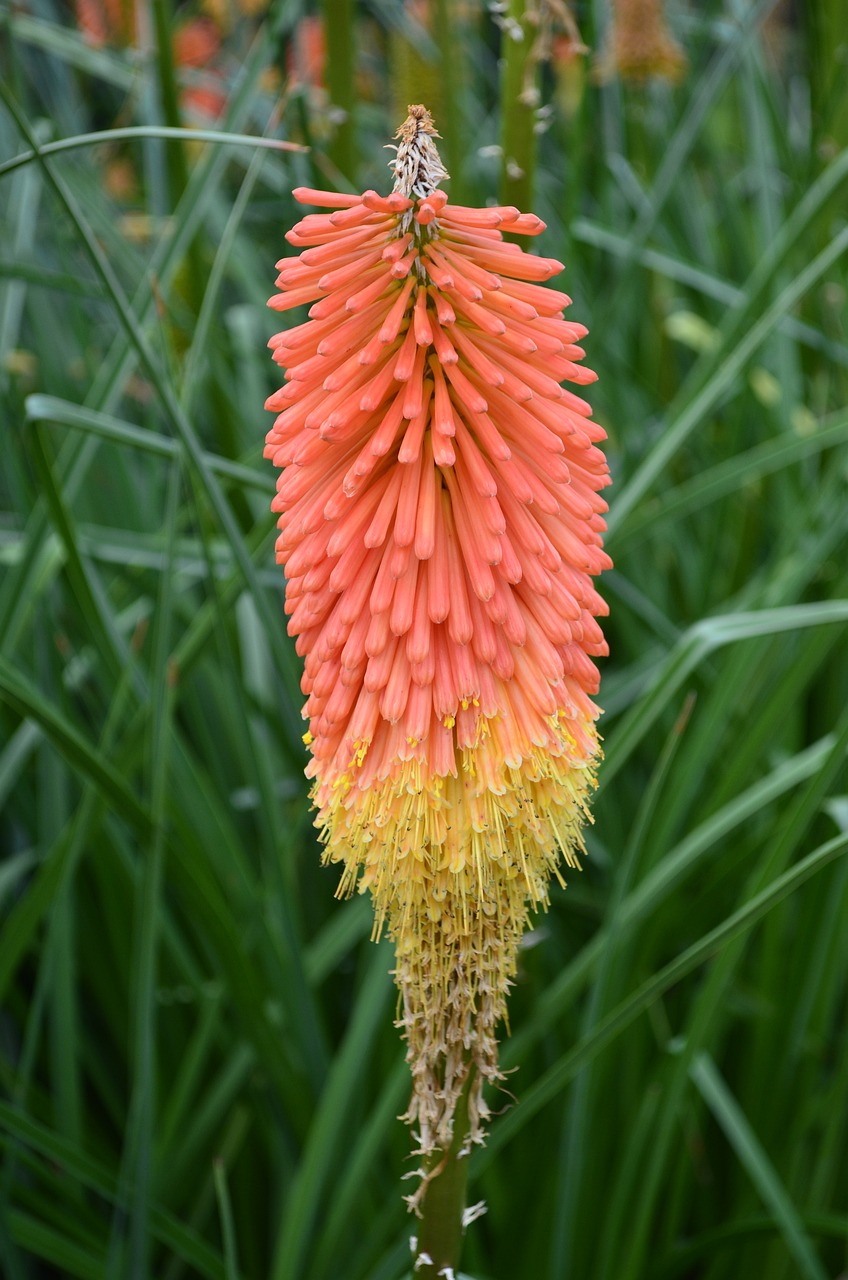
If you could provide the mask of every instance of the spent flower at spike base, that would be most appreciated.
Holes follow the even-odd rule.
[[[562,317],[571,299],[545,285],[562,264],[526,253],[501,233],[534,236],[545,228],[536,216],[513,209],[453,206],[438,185],[445,179],[429,112],[416,105],[398,134],[392,194],[344,195],[298,188],[297,200],[326,211],[309,214],[286,236],[298,255],[281,260],[273,309],[283,312],[310,303],[309,319],[271,339],[274,359],[286,369],[286,384],[266,402],[277,415],[265,453],[281,469],[273,508],[280,513],[277,558],[286,568],[288,628],[303,658],[312,792],[327,861],[342,866],[339,892],[371,891],[377,936],[385,926],[394,940],[400,1014],[414,1086],[407,1117],[424,1156],[448,1148],[458,1099],[467,1096],[471,1141],[481,1141],[487,1112],[482,1085],[500,1080],[496,1034],[515,973],[518,944],[534,910],[547,906],[550,878],[562,881],[561,861],[576,867],[599,748],[596,731],[598,674],[592,658],[608,651],[596,618],[607,610],[591,579],[611,563],[601,546],[608,472],[588,403],[561,382],[585,386],[596,377],[582,365],[584,326]]]

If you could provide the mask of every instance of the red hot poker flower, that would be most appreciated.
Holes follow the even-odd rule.
[[[329,211],[308,215],[286,236],[299,255],[280,261],[276,311],[310,303],[309,320],[276,336],[270,344],[287,382],[266,404],[277,415],[265,453],[281,469],[274,509],[280,512],[277,558],[286,568],[289,629],[302,656],[314,798],[327,861],[343,864],[340,892],[371,890],[377,934],[386,923],[395,943],[402,1016],[414,1086],[409,1112],[425,1154],[449,1144],[455,1106],[470,1073],[471,1138],[482,1139],[483,1080],[499,1080],[495,1034],[515,970],[516,949],[532,909],[544,907],[561,856],[575,866],[597,754],[594,657],[607,651],[596,616],[607,612],[591,581],[610,561],[601,548],[608,472],[588,403],[560,383],[589,384],[596,376],[582,365],[584,327],[561,316],[571,299],[545,285],[563,267],[504,241],[502,231],[535,236],[545,224],[513,208],[466,208],[448,203],[431,119],[423,107],[411,107],[397,147],[395,191],[352,196],[298,189],[298,200]]]

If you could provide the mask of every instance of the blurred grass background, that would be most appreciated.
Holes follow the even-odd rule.
[[[848,40],[841,1],[668,4],[678,79],[623,80],[607,3],[327,0],[322,11],[297,2],[117,0],[4,2],[0,14],[0,388],[4,432],[0,478],[0,1270],[5,1280],[51,1277],[249,1280],[401,1280],[410,1263],[399,1177],[407,1165],[406,1070],[393,1018],[390,948],[368,944],[368,903],[333,901],[335,872],[320,868],[306,795],[297,661],[284,629],[282,575],[273,563],[272,472],[260,455],[275,374],[264,345],[277,324],[264,309],[299,184],[388,189],[386,144],[410,101],[426,101],[441,127],[454,200],[530,206],[549,223],[539,250],[564,259],[575,318],[588,323],[595,412],[610,433],[612,571],[601,584],[611,606],[601,700],[606,754],[586,864],[528,939],[511,1005],[510,1086],[486,1150],[473,1155],[471,1195],[490,1209],[469,1231],[463,1269],[477,1280],[790,1280],[848,1273],[848,801],[845,766],[848,731],[848,334]],[[302,143],[302,153],[161,136],[188,126]]]

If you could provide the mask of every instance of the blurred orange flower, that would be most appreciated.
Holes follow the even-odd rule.
[[[686,56],[668,28],[661,0],[613,0],[611,24],[605,48],[597,63],[596,76],[602,83],[617,77],[640,84],[652,77],[661,77],[675,83],[684,76],[687,65]]]
[[[217,118],[226,106],[226,95],[222,78],[214,67],[215,61],[221,50],[221,38],[218,28],[211,19],[200,17],[186,22],[177,28],[173,37],[173,53],[175,65],[179,68],[195,69],[209,73],[205,83],[187,85],[181,93],[181,104],[186,110],[211,119]]]
[[[295,29],[293,39],[287,47],[286,60],[290,86],[306,85],[312,88],[324,88],[326,56],[326,37],[323,19],[318,16],[307,15],[301,18]]]
[[[122,47],[131,45],[135,37],[135,0],[76,0],[76,12],[77,24],[82,35],[89,43],[96,47],[112,44]]]
[[[186,85],[180,96],[181,105],[185,110],[210,119],[216,118],[227,104],[223,78],[214,66],[221,49],[221,36],[217,25],[210,18],[202,17],[185,20],[175,29],[172,40],[173,61],[177,69],[197,70],[207,73],[206,82]],[[136,0],[75,0],[78,27],[86,40],[97,48],[108,44],[130,48],[136,40]]]

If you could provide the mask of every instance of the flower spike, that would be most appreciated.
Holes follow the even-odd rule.
[[[412,106],[398,136],[392,193],[349,196],[298,189],[295,198],[315,208],[287,236],[297,255],[280,261],[275,310],[310,304],[309,320],[277,335],[270,344],[287,380],[266,404],[276,415],[265,453],[281,470],[274,509],[280,513],[276,556],[286,569],[288,628],[303,659],[312,791],[326,861],[342,867],[338,894],[371,891],[377,936],[386,927],[394,940],[401,1015],[414,1088],[407,1116],[425,1158],[450,1145],[458,1100],[469,1108],[470,1141],[482,1141],[487,1111],[482,1086],[500,1081],[496,1035],[516,968],[517,947],[534,911],[547,906],[550,878],[562,881],[561,862],[576,868],[598,754],[595,657],[608,652],[596,618],[607,611],[591,580],[611,563],[602,548],[608,472],[588,403],[561,383],[583,387],[595,379],[582,363],[584,327],[562,317],[570,299],[545,285],[562,264],[527,254],[502,233],[537,235],[542,221],[511,207],[475,209],[449,203],[432,119],[423,106]]]

